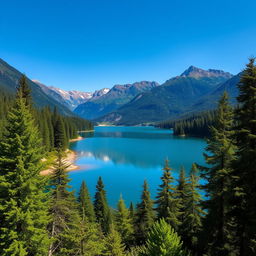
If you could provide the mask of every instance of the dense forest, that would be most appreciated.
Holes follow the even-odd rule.
[[[56,157],[54,164],[54,172],[46,177],[39,174],[43,166],[41,159],[45,153],[40,134],[25,83],[20,83],[15,100],[5,122],[5,129],[0,144],[0,256],[46,255],[51,256],[85,255],[134,256],[197,256],[201,255],[216,256],[252,256],[256,254],[256,195],[255,191],[256,177],[256,68],[254,59],[250,59],[238,85],[240,92],[238,98],[239,108],[234,110],[230,105],[227,93],[223,95],[219,101],[214,124],[210,126],[210,131],[205,154],[206,166],[192,165],[189,176],[186,176],[183,167],[177,181],[173,178],[171,164],[166,160],[159,185],[156,200],[152,200],[146,180],[142,187],[141,199],[137,205],[131,204],[128,209],[121,197],[115,209],[110,208],[107,201],[107,195],[102,178],[99,177],[95,194],[92,201],[85,182],[81,182],[81,187],[78,198],[70,188],[66,162],[64,160],[64,147],[63,132],[54,133]],[[202,201],[201,190],[205,196]]]
[[[31,108],[31,113],[39,130],[42,143],[47,151],[53,151],[56,145],[55,133],[62,133],[62,144],[65,149],[68,145],[69,140],[78,136],[78,131],[93,130],[93,126],[91,122],[76,116],[66,116],[58,113],[57,108],[52,109],[49,107],[44,107],[40,109],[34,108],[32,103],[32,99],[30,95],[30,90],[27,85],[27,92],[24,93],[30,102]],[[0,94],[0,139],[4,130],[5,124],[7,121],[8,110],[15,104],[15,100],[13,95],[4,92]],[[20,80],[20,87],[26,83],[26,77],[22,76]]]
[[[194,114],[188,117],[175,120],[167,120],[159,123],[155,126],[166,129],[173,129],[173,134],[179,136],[185,136],[183,135],[189,136],[202,137],[202,138],[211,136],[210,135],[210,126],[212,126],[215,124],[216,116],[216,111],[212,110],[213,111],[206,111],[199,114]]]

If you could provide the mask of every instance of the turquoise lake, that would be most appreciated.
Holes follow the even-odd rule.
[[[70,143],[70,148],[78,153],[76,164],[80,166],[80,169],[69,173],[71,180],[70,185],[78,192],[82,181],[85,180],[90,192],[92,199],[95,192],[95,188],[99,175],[103,178],[109,204],[113,207],[116,207],[117,202],[121,194],[128,206],[131,201],[135,204],[139,201],[142,189],[143,182],[146,178],[149,184],[152,198],[156,195],[158,186],[161,182],[160,178],[162,174],[162,170],[165,159],[169,159],[170,165],[173,169],[172,175],[177,179],[180,167],[184,166],[188,174],[193,162],[200,164],[204,164],[204,159],[202,154],[206,145],[204,139],[172,136],[172,131],[148,126],[144,127],[95,127],[95,132],[91,133],[82,133],[85,139],[77,142]]]

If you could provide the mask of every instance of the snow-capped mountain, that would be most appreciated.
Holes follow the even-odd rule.
[[[90,99],[95,98],[97,98],[107,93],[109,90],[108,88],[104,88],[100,90],[98,90],[94,92],[83,92],[74,90],[68,91],[52,86],[47,86],[43,84],[39,81],[38,80],[34,80],[32,81],[39,85],[44,92],[48,95],[52,97],[56,100],[65,105],[70,109],[72,110],[76,108],[77,106],[86,102]]]

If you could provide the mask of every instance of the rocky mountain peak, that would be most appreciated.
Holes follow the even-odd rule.
[[[226,72],[222,70],[210,69],[206,70],[193,66],[191,66],[183,72],[180,76],[183,77],[191,77],[195,78],[208,77],[221,77],[226,78],[228,79],[232,77],[233,75],[228,72]]]

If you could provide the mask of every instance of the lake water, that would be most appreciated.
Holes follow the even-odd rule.
[[[71,184],[76,191],[78,191],[82,181],[85,180],[92,198],[95,192],[95,188],[99,175],[103,178],[109,204],[113,207],[116,207],[117,202],[121,194],[127,205],[132,201],[136,204],[139,200],[141,194],[143,181],[146,179],[149,184],[152,198],[156,196],[158,185],[161,183],[160,178],[162,174],[162,170],[165,159],[169,159],[170,165],[173,169],[172,175],[177,179],[180,167],[184,166],[188,174],[193,161],[203,165],[204,161],[202,154],[206,145],[205,141],[197,138],[177,137],[172,135],[172,131],[146,126],[148,127],[95,127],[95,133],[83,133],[86,139],[76,142],[70,143],[70,148],[78,153],[77,165],[81,166],[80,170],[74,171],[69,173],[72,180]]]

